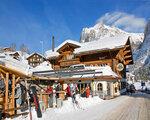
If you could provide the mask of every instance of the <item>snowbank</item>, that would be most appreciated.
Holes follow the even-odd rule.
[[[61,118],[62,114],[65,115],[69,114],[70,113],[80,111],[84,111],[84,109],[86,109],[90,107],[98,104],[103,103],[104,100],[100,99],[98,96],[86,98],[79,97],[79,95],[76,96],[76,97],[79,104],[79,107],[81,108],[77,108],[76,105],[75,106],[72,102],[72,100],[69,96],[69,99],[65,101],[63,101],[63,107],[59,108],[50,108],[45,111],[42,115],[42,118],[37,118],[36,112],[34,108],[32,108],[32,119],[35,120],[58,120],[58,118]],[[15,120],[29,120],[29,115],[25,116],[20,116],[16,118],[13,119]],[[8,120],[12,120],[9,118],[5,119]]]
[[[91,106],[98,104],[103,101],[103,100],[98,97],[98,96],[86,98],[81,97],[78,95],[77,94],[76,98],[78,102],[79,106],[77,106],[77,105],[72,103],[72,98],[69,97],[68,100],[64,101],[63,103],[63,107],[61,108],[55,109],[55,112],[59,113],[63,114],[61,113],[72,112],[76,110],[78,110],[85,109]]]

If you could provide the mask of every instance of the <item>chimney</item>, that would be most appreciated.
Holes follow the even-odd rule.
[[[55,45],[54,42],[54,36],[52,36],[52,52],[54,52]]]

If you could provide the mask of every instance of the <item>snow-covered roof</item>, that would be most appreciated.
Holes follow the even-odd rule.
[[[42,63],[34,68],[31,69],[32,72],[40,71],[44,71],[53,70],[51,64],[45,61],[45,62]]]
[[[119,48],[125,47],[123,46],[125,45],[127,41],[129,36],[125,35],[119,35],[114,37],[109,37],[101,39],[100,39],[93,41],[89,42],[81,43],[75,41],[69,40],[70,41],[69,42],[73,42],[75,44],[79,44],[77,45],[81,47],[75,49],[74,53],[77,54],[79,54],[90,51],[98,51],[110,49]],[[46,59],[47,58],[56,57],[60,54],[57,51],[57,50],[68,42],[68,39],[67,41],[65,41],[60,45],[56,48],[55,47],[54,52],[51,50],[45,52]]]
[[[45,56],[39,53],[35,52],[31,54],[27,57],[27,59],[32,56],[32,55],[37,54],[43,57],[44,59],[45,57]]]
[[[55,48],[54,51],[50,50],[46,51],[45,54],[46,58],[50,58],[59,56],[59,53],[57,52],[57,48]]]
[[[8,55],[2,54],[0,54],[0,62],[3,63],[2,65],[10,69],[14,70],[18,72],[20,72],[25,75],[29,75],[30,74],[29,71],[29,66],[27,62],[23,60],[17,60],[12,57]]]
[[[4,52],[5,54],[10,55],[15,55],[13,54],[18,53],[20,57],[24,57],[25,60],[29,55],[28,53],[20,51],[15,51],[13,52]]]
[[[57,51],[64,46],[64,45],[68,43],[74,45],[78,47],[80,47],[81,44],[79,42],[72,40],[69,39],[65,41],[57,47]]]
[[[93,51],[98,50],[104,50],[117,48],[121,48],[126,44],[128,37],[128,36],[121,35],[120,37],[120,35],[115,37],[111,37],[95,40],[97,41],[94,41],[82,43],[80,48],[75,49],[75,53],[79,54],[83,52]]]

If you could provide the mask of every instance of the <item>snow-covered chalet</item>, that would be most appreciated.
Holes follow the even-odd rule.
[[[64,85],[69,82],[73,82],[77,83],[80,91],[81,93],[82,88],[87,86],[85,85],[90,85],[91,89],[96,92],[111,96],[112,97],[119,95],[121,91],[125,87],[126,71],[126,65],[128,65],[133,64],[132,53],[130,41],[130,37],[126,35],[117,35],[119,36],[105,38],[94,41],[84,43],[80,43],[76,41],[72,40],[67,40],[65,41],[57,47],[52,50],[46,51],[45,55],[52,65],[52,68],[55,70],[69,69],[72,67],[79,69],[78,68],[82,67],[82,69],[87,70],[93,70],[101,72],[99,73],[95,72],[95,73],[86,74],[82,75],[74,75],[69,78],[65,79],[64,78],[60,79],[62,85]]]

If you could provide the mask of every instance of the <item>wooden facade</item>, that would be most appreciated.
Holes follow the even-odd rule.
[[[12,56],[14,59],[18,59],[17,60],[21,57],[19,53],[17,52],[13,52],[8,55]]]
[[[1,49],[3,50],[1,51],[6,52],[14,52],[14,50],[10,47],[5,47]]]
[[[72,44],[75,42],[66,42],[66,41],[59,46],[57,51],[54,51],[59,53],[59,55],[50,57],[48,59],[52,65],[53,69],[56,70],[61,70],[66,69],[73,65],[79,64],[83,64],[86,66],[110,66],[113,72],[114,72],[119,76],[115,78],[114,79],[111,75],[109,76],[103,76],[95,78],[68,78],[68,81],[70,81],[70,83],[77,83],[79,88],[83,89],[82,88],[89,84],[93,90],[103,94],[111,96],[112,97],[120,95],[120,90],[125,88],[126,84],[123,80],[126,79],[126,65],[133,64],[132,53],[130,41],[130,37],[129,37],[125,39],[123,45],[122,43],[119,47],[117,46],[111,49],[102,49],[88,50],[80,52],[76,52],[77,50],[75,49],[80,49],[81,46],[78,44]],[[103,89],[102,91],[98,91],[100,90],[100,85],[102,85]],[[62,81],[65,81],[63,78]],[[81,81],[79,84],[78,81]],[[93,85],[93,89],[92,87]]]
[[[25,75],[20,72],[10,69],[2,65],[0,65],[0,80],[4,82],[5,86],[5,91],[0,91],[0,98],[2,101],[1,100],[2,104],[2,105],[0,109],[3,110],[0,112],[5,113],[6,116],[10,116],[15,115],[15,110],[20,109],[21,108],[16,108],[15,103],[15,87],[16,83],[20,82],[22,78],[23,79],[27,78],[29,77]],[[11,82],[11,86],[10,87],[9,82]],[[1,102],[0,104],[1,106]]]
[[[109,65],[112,69],[115,72],[123,78],[127,77],[126,76],[126,65],[133,64],[132,53],[130,42],[129,38],[128,37],[126,44],[120,48],[109,49],[105,50],[98,50],[88,51],[80,53],[74,53],[75,49],[81,46],[76,46],[69,43],[64,44],[64,45],[56,51],[59,52],[59,56],[55,57],[49,58],[48,59],[51,63],[52,64],[54,69],[56,70],[57,69],[67,68],[72,65],[79,64],[84,64],[88,66],[102,66]],[[117,66],[120,62],[123,66],[123,70],[119,70],[118,71]]]
[[[34,53],[32,54],[27,58],[28,62],[29,65],[33,67],[35,67],[39,65],[47,59],[42,55],[38,53]]]
[[[16,71],[9,69],[2,65],[0,65],[0,80],[3,80],[5,84],[5,91],[4,96],[0,95],[0,99],[1,97],[5,98],[3,100],[4,103],[2,107],[4,113],[11,115],[15,115],[15,87],[16,83],[23,79],[31,81],[38,81],[42,80],[55,82],[56,81],[60,82],[63,85],[67,83],[77,83],[80,91],[80,93],[82,88],[86,87],[87,84],[91,86],[91,90],[94,91],[102,91],[108,95],[115,96],[115,94],[118,95],[119,88],[120,86],[119,82],[122,78],[126,78],[126,65],[133,64],[132,53],[130,42],[129,38],[128,38],[125,44],[121,47],[111,49],[101,50],[86,51],[81,53],[76,53],[75,50],[81,47],[79,44],[67,43],[63,44],[57,51],[59,55],[55,57],[49,57],[48,59],[52,65],[54,71],[53,71],[56,75],[57,70],[63,70],[64,69],[68,68],[73,65],[78,64],[83,64],[86,66],[105,66],[107,65],[111,67],[112,71],[116,73],[119,77],[108,76],[86,77],[80,78],[66,77],[62,78],[58,77],[51,77],[45,76],[41,77],[31,76],[30,77],[23,74],[17,71]],[[34,67],[35,67],[47,59],[43,56],[37,53],[32,53],[27,59],[30,65]],[[11,93],[9,90],[9,79],[11,82]],[[60,71],[57,73],[59,74],[61,72]]]

